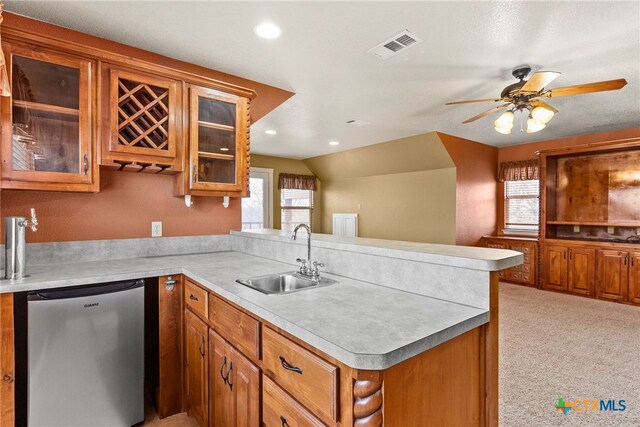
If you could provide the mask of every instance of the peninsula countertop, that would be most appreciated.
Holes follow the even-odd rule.
[[[202,254],[148,257],[128,259],[34,266],[29,269],[30,276],[17,281],[0,280],[0,293],[21,292],[175,274],[183,274],[196,282],[353,368],[381,371],[490,321],[488,310],[430,297],[330,274],[325,276],[339,282],[334,285],[278,295],[267,295],[236,283],[237,278],[257,276],[296,270],[293,265],[232,251]]]

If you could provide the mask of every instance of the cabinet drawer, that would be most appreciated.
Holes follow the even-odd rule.
[[[290,427],[305,426],[309,426],[326,427],[323,423],[316,418],[266,376],[263,376],[263,425],[271,427],[285,425]]]
[[[209,318],[213,323],[214,329],[221,335],[248,356],[255,359],[259,359],[260,340],[259,339],[259,329],[260,325],[258,321],[218,298],[214,297],[210,297],[209,302]]]
[[[264,327],[263,332],[263,366],[265,373],[294,397],[322,419],[327,420],[337,420],[338,408],[338,368],[322,359],[271,329]]]
[[[188,280],[186,281],[184,298],[185,300],[185,305],[198,314],[206,318],[208,317],[207,291],[194,284],[194,283]]]

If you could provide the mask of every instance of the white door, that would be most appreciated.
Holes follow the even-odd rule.
[[[250,167],[250,197],[242,198],[242,230],[268,228],[272,228],[273,196],[272,188],[273,178],[273,169]]]

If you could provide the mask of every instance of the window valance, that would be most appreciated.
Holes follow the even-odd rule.
[[[278,189],[290,189],[309,190],[316,191],[316,177],[313,175],[303,175],[280,173],[278,183]]]
[[[524,160],[500,163],[499,178],[500,181],[511,181],[534,180],[538,180],[540,175],[539,170],[539,163],[538,159],[527,159],[529,160]]]
[[[8,77],[7,66],[4,55],[2,49],[0,49],[0,96],[4,96],[7,97],[11,95],[10,84]],[[3,21],[2,12],[2,8],[4,5],[0,0],[0,25]]]

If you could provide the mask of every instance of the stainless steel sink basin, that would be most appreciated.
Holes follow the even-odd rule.
[[[301,290],[321,287],[337,283],[334,279],[320,278],[319,281],[304,277],[294,272],[290,272],[257,277],[251,278],[237,279],[236,282],[266,294],[279,294],[292,292]]]

